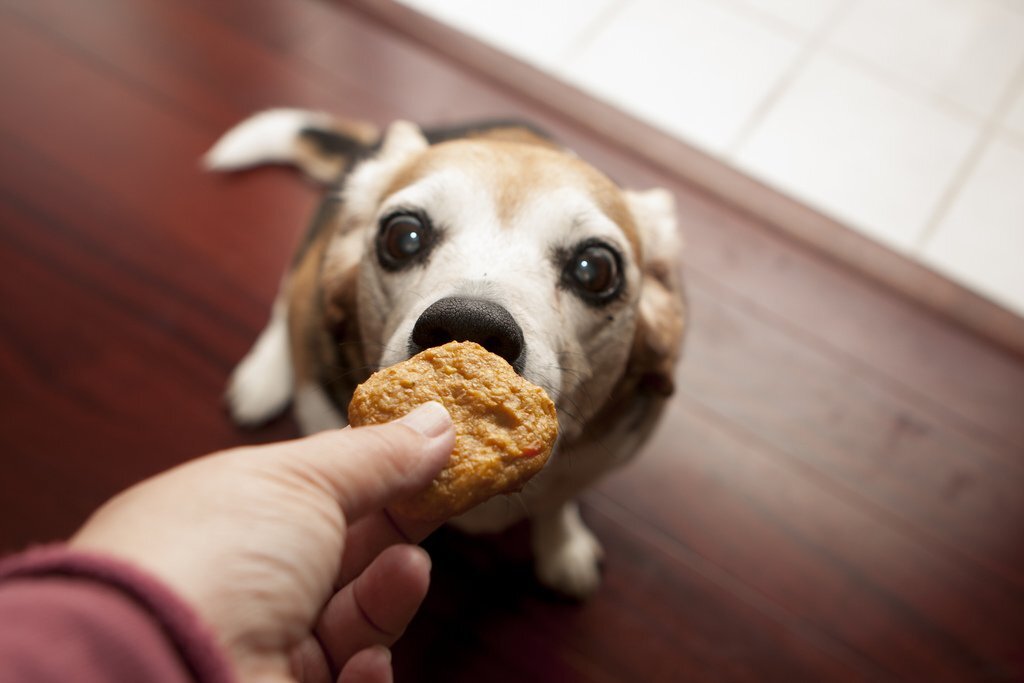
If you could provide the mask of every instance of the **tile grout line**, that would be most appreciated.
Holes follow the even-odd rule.
[[[977,127],[984,124],[988,117],[926,86],[922,85],[910,78],[889,70],[865,57],[852,53],[841,47],[827,43],[829,38],[825,35],[823,40],[814,40],[820,53],[859,71],[886,88],[912,98],[931,108],[957,120],[962,124]],[[729,156],[737,153],[743,142],[736,142],[729,151]],[[836,10],[840,13],[851,5],[846,5]],[[776,97],[774,91],[769,97]],[[828,30],[833,31],[834,27],[830,26]],[[733,162],[732,158],[727,157],[728,161]]]
[[[867,58],[856,54],[838,45],[828,45],[823,52],[836,61],[859,71],[880,85],[903,96],[912,98],[929,107],[966,125],[977,126],[979,121],[985,120],[985,116],[926,86],[909,77],[891,71]]]
[[[1024,90],[1024,59],[1018,65],[1007,87],[983,125],[973,145],[957,168],[915,241],[912,252],[919,260],[923,260],[924,253],[929,243],[933,239],[942,220],[946,216],[965,185],[976,170],[984,153],[988,150],[1001,131],[1001,123],[1018,94]]]
[[[978,112],[908,77],[887,69],[870,59],[854,53],[840,46],[828,43],[828,33],[834,32],[835,26],[829,18],[829,25],[818,34],[822,39],[811,39],[822,47],[822,53],[857,69],[889,88],[921,100],[930,107],[937,109],[950,116],[975,126],[987,120],[986,114]],[[759,13],[754,12],[758,22],[777,31],[781,25],[764,17]],[[861,0],[847,0],[847,3],[833,10],[836,16],[851,11],[853,5]],[[999,0],[985,0],[991,5],[1005,7]],[[1024,9],[1012,11],[1024,15]],[[1016,77],[1016,72],[1009,78],[1012,82]],[[843,17],[839,16],[836,23]],[[1024,133],[1017,136],[1024,137]]]
[[[842,18],[854,4],[854,0],[848,0],[833,10],[832,14],[823,24],[821,29],[806,42],[801,52],[764,98],[758,104],[722,155],[730,164],[738,165],[736,159],[743,148],[771,110],[788,90],[797,77],[803,72],[815,55],[819,53],[826,42],[830,33],[834,31]]]
[[[982,125],[989,119],[989,113],[981,112],[961,103],[950,97],[910,77],[889,69],[868,57],[856,53],[839,45],[827,45],[825,52],[833,58],[847,65],[858,69],[887,87],[903,94],[920,100],[930,107],[973,126]],[[984,0],[991,6],[1006,6],[997,0]],[[1009,78],[1009,82],[1015,82],[1018,74],[1015,69]],[[1010,13],[1024,15],[1024,10],[1014,10]],[[1001,106],[1002,100],[998,98],[993,108]]]
[[[560,67],[546,66],[543,70],[556,76],[572,82],[567,73],[568,63],[581,53],[613,19],[623,11],[628,5],[633,3],[637,0],[613,0],[589,22],[563,50],[559,56]]]
[[[808,39],[808,34],[813,34],[814,30],[808,30],[765,10],[749,4],[748,0],[737,0],[726,7],[721,7],[734,14],[741,15],[747,19],[777,33],[783,33],[798,40]],[[823,25],[829,21],[828,16],[822,21]],[[706,0],[712,4],[715,4],[714,0]],[[808,41],[813,40],[813,35],[811,35]],[[852,0],[843,0],[844,3]]]

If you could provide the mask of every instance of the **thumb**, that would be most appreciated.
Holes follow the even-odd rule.
[[[448,462],[454,444],[455,432],[449,413],[439,402],[428,402],[396,421],[383,425],[341,429],[322,433],[273,447],[289,450],[281,454],[283,461],[307,474],[316,476],[341,507],[346,519],[350,522],[369,512],[382,508],[394,500],[410,495],[426,487]]]

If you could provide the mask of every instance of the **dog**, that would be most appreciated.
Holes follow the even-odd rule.
[[[678,257],[681,249],[673,195],[662,189],[627,191],[530,124],[504,120],[429,129],[398,120],[382,131],[372,125],[305,110],[275,109],[253,115],[224,134],[203,159],[208,170],[232,171],[264,164],[292,164],[327,190],[315,217],[284,276],[267,325],[231,376],[225,399],[235,421],[257,426],[291,406],[304,433],[344,426],[352,391],[374,370],[402,361],[424,348],[454,340],[475,341],[506,359],[519,374],[545,389],[558,408],[560,436],[554,453],[544,470],[518,494],[494,498],[451,522],[467,532],[497,532],[526,517],[530,520],[536,574],[541,583],[565,595],[583,598],[599,586],[602,548],[582,521],[574,497],[602,475],[632,457],[653,429],[671,393],[685,325],[685,308]]]

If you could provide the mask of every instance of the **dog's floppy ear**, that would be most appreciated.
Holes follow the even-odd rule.
[[[430,145],[419,127],[407,121],[399,120],[390,124],[378,149],[374,155],[358,164],[346,178],[342,191],[347,211],[362,221],[368,220],[376,211],[385,194],[401,170]]]
[[[396,121],[390,125],[375,152],[359,162],[345,179],[341,189],[341,196],[333,195],[327,199],[327,205],[342,212],[337,221],[330,222],[338,225],[338,231],[330,237],[320,269],[324,299],[325,322],[336,339],[348,339],[347,349],[349,353],[358,348],[357,309],[356,283],[367,240],[364,230],[372,228],[373,218],[393,181],[406,165],[428,146],[427,140],[417,126],[405,121]],[[354,365],[357,360],[353,357],[341,360]]]
[[[653,189],[644,192],[626,191],[624,196],[637,227],[642,242],[642,288],[639,306],[637,329],[631,354],[629,371],[637,380],[640,390],[667,397],[675,390],[673,377],[685,326],[685,307],[678,259],[683,244],[677,228],[675,203],[673,195],[664,189]]]
[[[348,310],[354,306],[355,299],[351,295],[366,241],[362,229],[370,225],[384,194],[396,176],[408,162],[429,145],[417,126],[406,121],[396,121],[390,125],[375,154],[359,163],[345,180],[340,196],[334,194],[326,199],[322,211],[342,211],[343,215],[328,222],[332,225],[339,223],[340,231],[331,236],[322,265],[322,277],[327,296],[336,298],[329,301],[328,310],[334,324],[348,323],[355,320],[354,311]]]
[[[416,124],[403,120],[396,120],[388,126],[383,140],[378,158],[392,162],[397,161],[405,162],[410,156],[424,150],[428,145],[427,140],[420,128]]]

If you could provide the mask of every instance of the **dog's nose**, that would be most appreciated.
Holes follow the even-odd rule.
[[[435,302],[422,313],[413,329],[410,342],[410,351],[414,354],[427,348],[441,345],[450,341],[473,341],[505,359],[518,372],[522,371],[525,347],[524,337],[521,329],[507,309],[497,303],[482,299],[455,297],[446,297]]]

